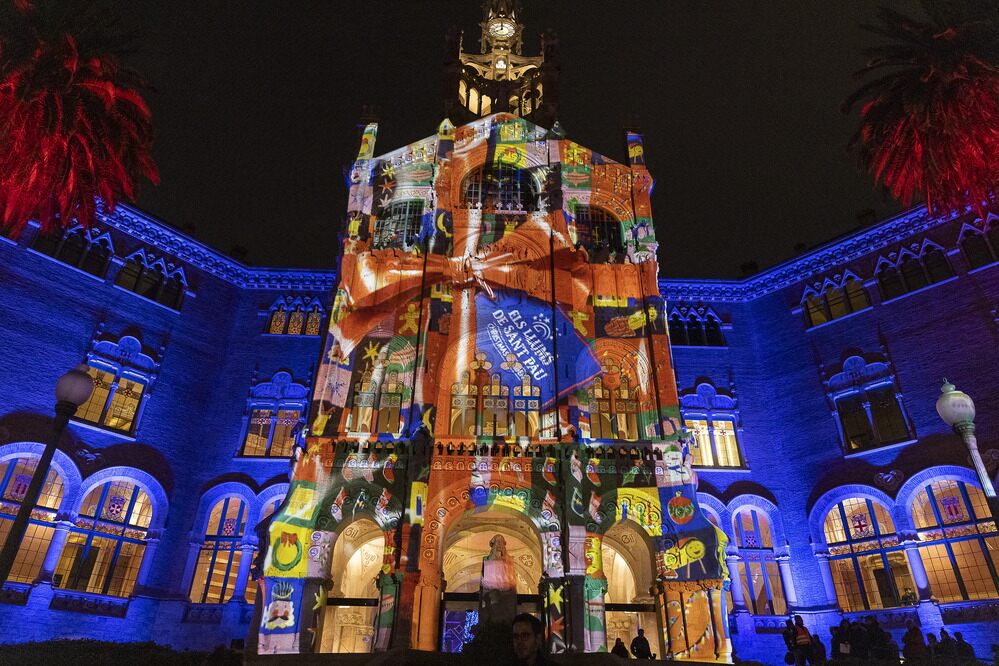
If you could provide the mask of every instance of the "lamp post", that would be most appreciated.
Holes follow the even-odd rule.
[[[60,377],[56,386],[56,396],[55,415],[52,434],[35,469],[30,483],[24,496],[0,554],[0,585],[7,580],[28,525],[31,513],[38,501],[61,435],[70,417],[74,415],[79,406],[87,401],[93,389],[93,380],[87,372],[87,366],[82,364]]]
[[[981,486],[986,497],[993,521],[999,520],[999,501],[996,496],[995,489],[978,450],[974,424],[975,408],[973,401],[967,394],[958,390],[945,377],[940,396],[936,403],[936,410],[944,422],[951,426],[956,433],[960,435],[969,451],[974,466],[978,475]]]

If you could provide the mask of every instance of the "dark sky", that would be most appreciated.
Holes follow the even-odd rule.
[[[552,26],[561,38],[561,121],[571,138],[615,159],[624,159],[622,127],[636,114],[646,135],[646,157],[657,183],[653,200],[663,277],[738,277],[741,263],[754,259],[764,268],[793,256],[795,243],[819,244],[857,226],[857,212],[874,207],[881,218],[896,209],[857,168],[845,149],[857,120],[840,113],[840,103],[855,85],[851,74],[864,62],[860,51],[875,38],[858,27],[873,20],[878,3],[871,0],[525,0],[525,54],[536,54],[540,30]],[[221,250],[242,244],[254,265],[330,268],[347,195],[341,171],[354,158],[362,103],[382,107],[376,154],[433,134],[441,118],[441,64],[446,29],[453,24],[465,27],[465,49],[478,48],[478,0],[284,1],[141,2],[122,4],[125,25],[143,25],[145,34],[131,62],[156,90],[149,94],[157,135],[154,151],[163,183],[144,187],[137,205],[180,229],[193,225],[195,237]],[[916,0],[881,3],[914,14]]]

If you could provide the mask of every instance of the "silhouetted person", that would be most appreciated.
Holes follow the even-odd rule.
[[[956,656],[960,659],[967,661],[974,661],[976,657],[972,646],[964,640],[962,632],[955,632],[954,635],[956,639],[955,644],[956,652]]]
[[[611,654],[621,657],[625,659],[629,659],[630,657],[627,647],[622,642],[621,638],[616,638],[615,643],[611,650]]]
[[[638,659],[652,659],[652,655],[649,642],[645,637],[643,629],[639,628],[637,632],[637,636],[632,640],[630,648],[631,654],[635,656]]]
[[[537,618],[527,613],[521,613],[514,618],[512,628],[513,650],[520,664],[528,666],[542,666],[547,663],[543,653],[544,629],[542,622]]]
[[[790,643],[789,648],[795,659],[794,666],[805,666],[808,661],[811,654],[812,634],[804,624],[801,616],[795,616],[793,624],[789,626],[790,631],[785,630],[785,642]],[[790,642],[787,635],[787,634],[790,634]]]
[[[928,633],[926,637],[927,639],[927,643],[926,647],[927,655],[931,659],[939,655],[939,644],[936,637],[933,633]]]
[[[923,634],[914,621],[910,620],[907,623],[907,630],[902,638],[903,646],[902,650],[904,658],[908,661],[917,661],[926,656],[927,650]]]
[[[822,642],[817,632],[812,637],[811,647],[809,661],[810,664],[824,664],[826,661],[826,647]]]

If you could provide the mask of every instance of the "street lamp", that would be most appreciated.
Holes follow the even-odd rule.
[[[981,458],[977,445],[974,422],[975,412],[975,407],[971,397],[959,390],[945,378],[940,395],[936,403],[936,409],[943,421],[952,427],[955,432],[961,436],[970,453],[971,458],[989,506],[993,521],[999,519],[999,505],[993,484]]]
[[[93,381],[87,371],[88,366],[81,364],[59,378],[56,387],[56,395],[55,416],[51,438],[47,444],[33,474],[32,478],[0,554],[0,585],[7,580],[28,525],[31,513],[37,503],[63,430],[80,405],[88,400],[93,389]]]

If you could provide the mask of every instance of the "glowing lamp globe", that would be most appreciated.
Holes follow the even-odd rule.
[[[87,371],[87,365],[81,364],[60,377],[56,386],[56,398],[58,402],[67,402],[77,406],[81,405],[88,400],[94,387],[93,380]]]
[[[955,386],[944,379],[944,383],[941,389],[941,394],[936,403],[936,410],[944,422],[953,427],[960,424],[973,422],[975,415],[975,407],[972,399],[964,392],[957,390]]]

